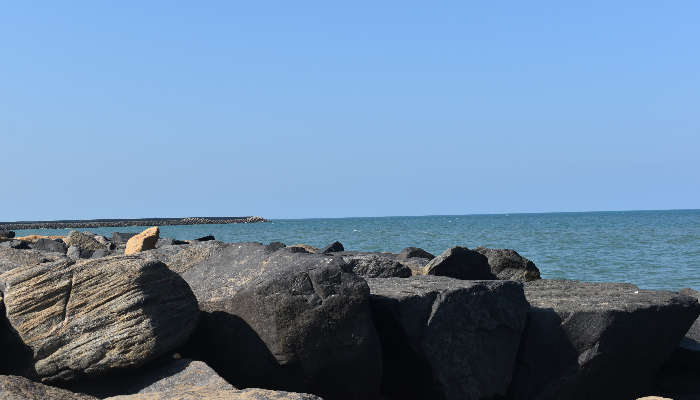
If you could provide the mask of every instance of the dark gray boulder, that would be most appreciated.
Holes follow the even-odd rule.
[[[109,250],[105,249],[99,249],[92,252],[92,253],[89,258],[95,259],[96,258],[101,258],[106,257],[111,255],[111,253]]]
[[[8,240],[10,241],[0,242],[0,247],[10,248],[17,249],[30,249],[30,242],[22,240]]]
[[[84,250],[92,251],[106,248],[106,244],[100,242],[96,239],[97,235],[93,234],[89,232],[71,231],[65,239],[65,244],[69,247],[74,245],[79,247]]]
[[[406,247],[398,255],[400,259],[421,258],[431,260],[436,257],[432,254],[420,248],[414,247]]]
[[[271,242],[266,246],[265,251],[269,253],[273,252],[286,247],[285,243],[279,242]],[[292,251],[299,252],[295,250],[294,250]]]
[[[8,230],[2,227],[0,227],[0,238],[5,238],[10,239],[15,237],[15,232],[10,230]]]
[[[424,274],[428,275],[445,276],[465,280],[486,280],[497,279],[492,273],[486,256],[465,247],[456,246],[448,249],[438,256],[430,261],[424,268]]]
[[[296,253],[284,248],[269,254],[265,245],[257,243],[234,243],[206,242],[188,246],[177,252],[164,248],[146,252],[161,259],[182,275],[193,290],[204,313],[197,330],[183,354],[191,358],[204,360],[236,387],[255,387],[311,393],[337,399],[373,398],[378,394],[381,375],[381,354],[369,307],[369,288],[362,278],[343,270],[348,267],[341,258],[318,254]],[[238,363],[231,360],[247,360]]]
[[[88,395],[76,393],[63,389],[45,385],[40,383],[34,382],[26,378],[20,376],[4,375],[0,375],[0,398],[4,400],[97,400],[97,398]]]
[[[34,374],[46,382],[75,380],[85,376],[95,376],[124,369],[139,367],[172,351],[186,341],[195,327],[199,313],[195,298],[185,281],[159,261],[135,256],[120,256],[77,262],[65,259],[51,263],[18,267],[0,275],[0,287],[3,293],[7,319],[24,344],[32,350]]]
[[[344,246],[338,241],[336,241],[328,245],[319,251],[319,253],[327,253],[340,252],[344,251]]]
[[[487,257],[491,271],[498,279],[505,280],[513,280],[521,282],[526,282],[540,279],[540,271],[533,262],[528,259],[523,257],[514,250],[508,249],[494,249],[479,247],[473,250]]]
[[[341,257],[349,266],[348,272],[352,272],[360,276],[367,278],[410,277],[412,274],[410,269],[397,260],[396,255],[384,253],[345,252],[338,252],[332,254]]]
[[[84,249],[77,245],[72,245],[67,248],[66,255],[69,259],[75,260],[92,258],[93,253],[97,250]],[[98,250],[104,250],[103,248]]]
[[[649,392],[653,374],[671,354],[700,311],[697,300],[674,292],[642,290],[631,284],[601,283],[586,283],[573,281],[537,280],[524,284],[526,298],[531,306],[521,345],[509,395],[509,399],[632,399]]]
[[[176,246],[183,245],[187,244],[187,242],[171,238],[159,238],[156,243],[155,248],[160,248],[166,246]]]
[[[0,273],[8,271],[21,266],[30,265],[35,265],[53,262],[65,259],[65,256],[56,252],[46,252],[30,249],[25,250],[6,247],[0,247]]]
[[[56,240],[44,238],[41,238],[32,243],[31,248],[39,251],[56,252],[65,254],[67,250],[67,247],[63,241],[59,239]]]
[[[138,233],[127,233],[113,232],[112,237],[112,241],[115,245],[126,244],[130,238],[136,235]]]
[[[207,241],[211,241],[215,240],[215,237],[212,235],[209,235],[205,236],[194,239],[194,241],[201,242]]]
[[[467,281],[435,276],[417,276],[403,279],[395,278],[367,279],[370,289],[373,315],[382,343],[384,363],[383,394],[387,399],[482,399],[505,395],[508,389],[528,308],[521,284],[509,281]]]

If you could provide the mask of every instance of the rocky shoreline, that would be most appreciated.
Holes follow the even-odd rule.
[[[641,289],[631,284],[584,282],[542,279],[535,263],[508,249],[452,247],[437,256],[412,246],[397,254],[348,251],[338,241],[321,249],[301,244],[223,243],[210,236],[187,241],[162,238],[154,226],[138,234],[114,233],[111,238],[77,230],[64,237],[12,237],[11,232],[0,231],[0,338],[5,357],[0,358],[0,399],[126,400],[243,399],[271,400],[526,399],[637,399],[651,394],[686,400],[700,397],[700,294],[687,288],[678,292]]]
[[[247,216],[245,217],[198,217],[176,218],[154,218],[132,219],[109,219],[87,220],[33,221],[5,222],[0,222],[0,230],[49,229],[91,229],[103,227],[151,226],[188,225],[211,224],[227,224],[268,222],[267,219],[257,216]]]

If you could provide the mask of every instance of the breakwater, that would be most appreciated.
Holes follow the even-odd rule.
[[[130,219],[106,219],[82,220],[31,221],[0,222],[0,227],[9,230],[34,229],[49,229],[82,228],[117,227],[136,226],[159,226],[182,225],[223,224],[250,223],[267,222],[267,219],[257,216],[245,216],[243,217],[198,217],[176,218],[152,218]]]

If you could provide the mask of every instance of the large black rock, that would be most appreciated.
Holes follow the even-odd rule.
[[[433,259],[425,266],[424,271],[425,275],[445,276],[465,280],[486,280],[497,279],[491,272],[487,257],[477,252],[461,246],[456,246],[446,250],[437,257]]]
[[[366,278],[410,277],[412,274],[411,269],[407,267],[398,261],[398,257],[394,254],[386,253],[354,252],[338,252],[333,254],[341,257],[350,267],[349,271]]]
[[[348,267],[340,257],[294,252],[286,248],[271,252],[260,243],[238,243],[228,244],[212,241],[185,246],[178,250],[168,246],[147,252],[162,260],[186,279],[199,301],[200,307],[204,312],[199,326],[184,354],[205,361],[236,387],[255,387],[313,393],[332,399],[354,399],[373,398],[378,394],[381,375],[381,353],[369,306],[369,289],[364,279],[345,271]]]
[[[403,279],[395,278],[367,279],[370,289],[373,314],[383,347],[384,371],[382,394],[388,399],[482,399],[505,395],[508,389],[528,308],[521,284],[509,281],[467,281],[435,276],[417,276]]]
[[[15,237],[15,232],[13,231],[8,230],[2,227],[0,227],[0,238],[6,238],[10,239]]]
[[[34,242],[31,246],[31,248],[41,251],[56,252],[60,253],[65,254],[67,250],[67,247],[63,241],[59,239],[55,240],[45,238],[41,238]]]
[[[671,354],[700,311],[697,300],[674,292],[642,290],[631,284],[599,283],[585,283],[573,281],[537,280],[525,284],[525,295],[531,306],[509,395],[510,399],[632,399],[649,392],[653,374]]]
[[[126,244],[130,238],[136,235],[138,233],[127,233],[113,232],[112,237],[112,242],[116,245],[122,244]]]
[[[414,247],[406,247],[398,254],[399,258],[403,259],[420,258],[424,258],[430,260],[436,257],[434,255],[420,248]]]
[[[513,280],[521,282],[526,282],[540,279],[540,271],[533,262],[528,259],[523,257],[514,250],[508,249],[494,249],[479,247],[473,250],[487,257],[491,271],[498,279],[505,280]]]
[[[328,245],[319,251],[319,253],[329,253],[340,252],[344,251],[344,246],[338,241],[337,241]]]

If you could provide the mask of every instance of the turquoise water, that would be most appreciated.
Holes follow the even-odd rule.
[[[289,244],[304,243],[320,247],[339,239],[348,250],[397,252],[408,246],[418,246],[436,254],[453,245],[462,245],[472,248],[480,245],[498,248],[511,248],[535,262],[544,277],[597,281],[631,282],[643,288],[678,290],[686,286],[700,291],[700,210],[680,210],[676,211],[647,211],[521,214],[321,219],[277,220],[268,223],[221,225],[167,226],[161,228],[161,236],[182,239],[190,239],[210,234],[223,241],[279,241]],[[115,230],[130,232],[142,231],[142,227],[90,229],[108,236]],[[52,234],[66,234],[69,230],[17,230],[18,235],[33,233]]]

